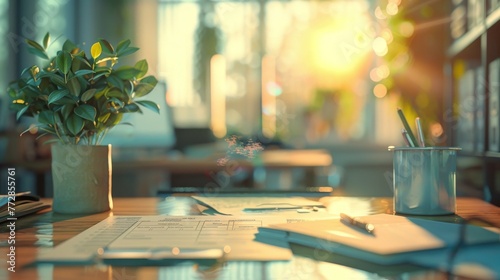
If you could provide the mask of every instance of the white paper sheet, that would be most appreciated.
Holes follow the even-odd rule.
[[[148,251],[173,248],[186,249],[223,249],[227,260],[288,260],[293,256],[288,248],[280,248],[252,240],[259,227],[276,223],[287,223],[286,219],[282,217],[222,216],[144,216],[140,217],[128,216],[114,216],[106,219],[71,239],[55,247],[42,250],[37,259],[41,262],[66,263],[92,262],[100,248],[107,248],[111,250],[132,250],[143,249]]]
[[[246,197],[236,196],[235,197],[221,196],[217,197],[191,196],[195,199],[222,214],[231,215],[240,215],[246,213],[259,212],[271,210],[286,210],[303,209],[317,207],[324,207],[321,202],[315,201],[302,197],[252,197],[244,196]]]

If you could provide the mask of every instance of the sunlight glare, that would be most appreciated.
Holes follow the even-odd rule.
[[[331,74],[339,76],[352,74],[358,70],[362,64],[366,62],[370,56],[370,44],[373,39],[371,32],[366,28],[370,27],[367,9],[346,9],[344,13],[337,17],[320,20],[307,31],[306,40],[305,56],[309,58],[311,67],[322,74]]]
[[[381,57],[387,54],[388,50],[388,48],[387,43],[385,39],[381,37],[377,37],[373,42],[372,46],[375,53],[377,55]]]

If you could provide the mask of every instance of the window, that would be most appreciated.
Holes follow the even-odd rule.
[[[377,138],[382,141],[387,140],[387,134],[374,127],[377,117],[383,121],[394,119],[378,113],[396,105],[397,98],[385,97],[390,89],[389,85],[380,82],[389,76],[391,69],[384,60],[390,51],[389,44],[398,39],[387,26],[388,18],[397,14],[399,4],[396,0],[388,1],[386,8],[374,7],[370,1],[176,1],[162,0],[159,5],[159,72],[169,84],[168,101],[173,106],[177,126],[210,126],[218,138],[233,133],[248,135],[261,135],[268,139],[278,139],[300,145],[324,140],[344,142]]]

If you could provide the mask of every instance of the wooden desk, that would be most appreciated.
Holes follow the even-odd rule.
[[[290,262],[230,262],[221,267],[208,271],[197,271],[195,266],[163,267],[109,267],[93,265],[72,267],[62,266],[30,266],[40,248],[56,246],[111,215],[148,215],[157,214],[180,215],[195,215],[199,214],[195,201],[187,196],[176,196],[165,199],[153,198],[114,198],[115,208],[109,212],[86,216],[62,215],[47,212],[43,214],[24,217],[16,222],[15,239],[16,273],[7,271],[8,265],[5,261],[0,262],[0,279],[91,279],[95,280],[104,279],[130,280],[135,279],[191,279],[191,276],[200,279],[220,279],[215,276],[225,279],[285,279],[294,276],[303,279],[327,279],[336,274],[341,279],[364,279],[376,277],[376,273],[387,273],[387,271],[370,272],[347,268],[343,265],[315,260],[297,255]],[[321,200],[326,203],[328,211],[333,214],[355,211],[360,214],[385,213],[392,213],[392,198],[370,198],[326,197]],[[500,226],[500,209],[485,202],[474,198],[459,198],[457,202],[457,215],[437,217],[441,220],[456,222],[463,218],[470,218],[479,216]],[[421,268],[399,266],[390,268],[392,273],[404,274],[406,279],[428,279],[445,278],[440,273]],[[2,224],[0,236],[2,261],[9,252],[6,242],[9,236],[8,228]],[[329,260],[335,262],[335,257]]]

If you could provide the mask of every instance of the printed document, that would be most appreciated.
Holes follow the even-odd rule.
[[[254,241],[255,234],[258,228],[270,224],[287,222],[286,218],[275,216],[271,217],[261,216],[255,217],[247,216],[117,216],[111,216],[76,236],[53,248],[47,248],[41,252],[37,259],[39,262],[60,263],[91,263],[98,251],[103,249],[110,250],[137,252],[141,250],[148,251],[162,250],[176,248],[181,249],[219,249],[224,251],[226,260],[287,260],[291,258],[292,254],[289,248],[280,248],[270,245]]]

